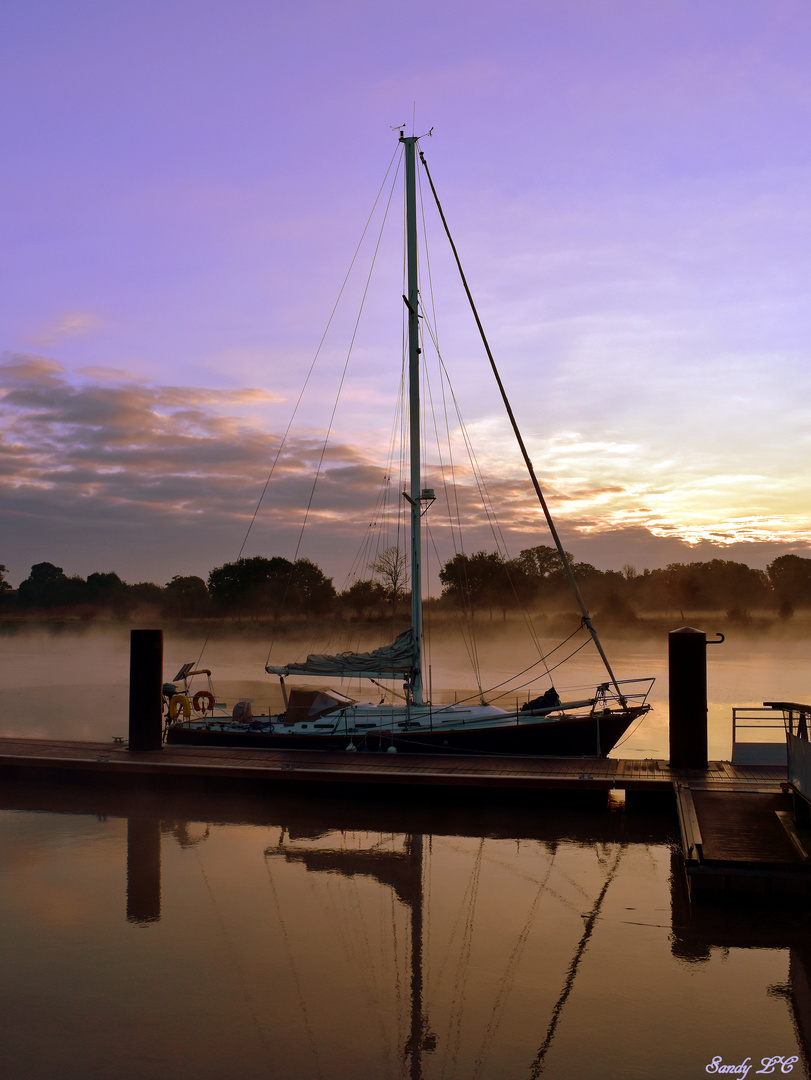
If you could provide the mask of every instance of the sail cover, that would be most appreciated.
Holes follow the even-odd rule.
[[[412,629],[410,628],[398,636],[394,642],[367,653],[347,652],[335,655],[321,654],[310,654],[304,663],[293,663],[280,667],[267,665],[265,669],[268,673],[283,676],[299,674],[335,677],[398,678],[411,676],[414,660],[414,641]]]

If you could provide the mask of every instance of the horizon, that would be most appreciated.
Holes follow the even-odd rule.
[[[626,564],[619,570],[612,569],[604,570],[598,567],[593,567],[599,574],[610,573],[619,573],[629,583],[649,575],[653,575],[666,570],[671,566],[687,568],[692,566],[703,567],[710,565],[715,561],[723,563],[728,563],[764,574],[768,581],[769,577],[768,571],[774,559],[765,568],[751,566],[738,560],[719,559],[717,556],[709,560],[692,560],[688,562],[675,562],[659,567],[646,567],[640,569],[630,564]],[[210,574],[224,566],[233,566],[241,560],[250,560],[256,556],[241,556],[236,559],[227,561],[219,566],[210,568],[209,573],[193,574],[180,574],[172,575],[169,582],[161,583],[154,581],[129,581],[121,576],[113,567],[105,570],[91,570],[88,575],[71,574],[66,573],[64,567],[60,567],[51,560],[43,560],[39,565],[43,564],[53,566],[58,571],[64,573],[66,578],[86,581],[88,577],[95,573],[104,574],[114,573],[125,587],[147,585],[167,588],[174,580],[181,579],[196,578],[203,581],[207,586]],[[426,592],[424,598],[426,602],[439,600],[444,596],[444,587],[435,574],[434,588],[438,587],[439,592]],[[347,581],[345,587],[335,586],[334,579],[325,573],[325,578],[336,588],[336,596],[341,596],[348,588],[351,582]],[[6,568],[0,563],[0,571],[3,579],[15,592],[20,584],[12,585]],[[381,577],[380,573],[375,571],[369,566],[369,577],[363,580],[373,580]],[[594,566],[586,561],[575,560],[573,564],[576,568],[583,565]],[[323,567],[304,556],[300,556],[300,560],[311,562],[324,573]],[[272,553],[268,556],[259,556],[269,561],[278,556]],[[409,596],[409,584],[406,580],[404,596]],[[32,566],[23,580],[29,579]],[[359,573],[352,581],[362,580]],[[789,555],[794,553],[783,551],[782,555]],[[550,550],[554,550],[553,545],[546,545]],[[475,553],[471,552],[463,554],[471,555]],[[775,559],[780,559],[781,555],[777,555]],[[807,558],[807,562],[811,563],[811,558]]]

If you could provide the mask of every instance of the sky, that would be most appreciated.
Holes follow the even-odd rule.
[[[347,304],[319,353],[319,345],[378,191],[387,199],[399,125],[421,140],[500,371],[567,550],[604,570],[723,558],[761,567],[788,551],[811,557],[811,303],[811,8],[805,0],[591,0],[259,2],[255,0],[4,1],[0,14],[0,556],[16,586],[35,562],[52,561],[71,575],[113,570],[131,583],[200,574],[244,554],[312,558],[343,588],[386,482],[388,433],[396,411],[402,345],[401,196],[395,196],[378,263],[383,281],[369,290],[316,495],[312,490],[365,279],[359,256]],[[549,539],[473,336],[463,328],[464,303],[437,234],[428,244],[443,357],[510,555]],[[471,521],[467,551],[496,547],[461,462],[462,516]],[[246,533],[273,461],[275,472],[247,543]],[[298,394],[317,355],[304,400]]]

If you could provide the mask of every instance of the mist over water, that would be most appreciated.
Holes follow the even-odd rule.
[[[80,632],[29,630],[0,634],[0,735],[105,740],[128,734],[129,629],[118,624],[92,626]],[[709,757],[728,760],[731,750],[731,707],[758,706],[767,700],[806,701],[811,693],[811,640],[730,635],[722,644],[708,646]],[[649,638],[605,638],[605,647],[618,679],[656,678],[649,701],[655,707],[612,753],[612,757],[667,758],[668,641],[665,634]],[[262,631],[212,638],[202,654],[201,665],[211,669],[217,697],[231,706],[242,697],[253,698],[255,713],[283,707],[277,679],[263,673],[270,643]],[[524,639],[495,623],[483,632],[478,648],[484,697],[505,708],[550,685],[540,668],[526,677],[533,681],[519,691],[493,690],[512,675],[537,662],[537,653]],[[436,702],[480,696],[467,649],[449,636],[435,633],[427,654],[427,680]],[[550,677],[563,698],[581,695],[606,678],[599,659],[590,644]],[[170,681],[184,662],[200,660],[204,639],[168,630],[164,638],[164,677]],[[320,646],[299,633],[274,646],[274,659],[297,659]],[[378,692],[369,684],[343,684],[343,691],[364,699],[376,699]],[[337,649],[373,647],[380,643],[355,636],[333,644]]]

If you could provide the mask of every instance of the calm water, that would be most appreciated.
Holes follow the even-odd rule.
[[[811,1031],[811,920],[804,914],[688,909],[681,888],[674,821],[667,811],[586,809],[556,804],[508,808],[479,801],[426,807],[284,795],[247,798],[92,791],[78,787],[38,790],[7,784],[0,787],[0,996],[3,1078],[329,1078],[467,1078],[705,1077],[710,1064],[761,1067],[761,1058],[794,1058],[770,1075],[808,1076],[803,1042]],[[1,638],[0,732],[99,738],[126,732],[126,635],[104,638]],[[719,720],[711,739],[729,739],[727,703],[755,704],[771,696],[804,698],[804,647],[748,648],[711,651],[710,686]],[[643,756],[667,756],[659,721],[622,749]],[[230,658],[226,673],[234,683],[255,673],[250,658]],[[635,650],[632,658],[666,663],[666,643]]]

